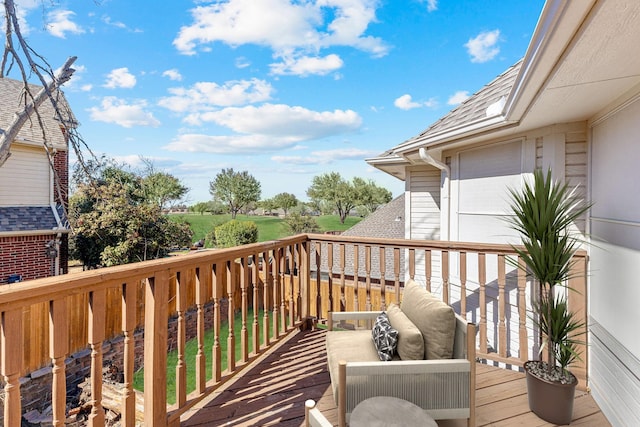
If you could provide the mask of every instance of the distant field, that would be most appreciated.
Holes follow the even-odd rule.
[[[194,233],[193,241],[197,241],[205,238],[206,234],[214,227],[231,219],[231,215],[192,214],[170,214],[169,216],[172,220],[180,222],[185,221],[189,224]],[[257,224],[259,234],[258,238],[259,242],[272,240],[288,236],[289,234],[286,229],[283,219],[277,217],[237,215],[236,219],[242,221],[251,221]],[[342,225],[337,215],[325,215],[323,216],[315,217],[322,231],[343,231],[358,223],[363,218],[357,217],[348,217]]]

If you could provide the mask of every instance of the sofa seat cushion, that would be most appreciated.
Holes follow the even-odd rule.
[[[443,302],[414,281],[410,280],[405,285],[401,305],[401,310],[418,328],[422,334],[425,348],[425,359],[452,359],[456,324],[454,309]]]
[[[398,331],[398,335],[397,352],[401,360],[420,360],[424,359],[424,342],[422,334],[418,328],[401,310],[397,304],[391,303],[387,310],[387,314],[392,327]]]
[[[381,362],[372,339],[371,330],[355,330],[353,331],[328,331],[326,335],[326,343],[327,361],[333,390],[333,394],[337,403],[338,373],[338,364],[341,359],[347,362]]]

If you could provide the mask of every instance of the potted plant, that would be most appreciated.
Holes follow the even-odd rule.
[[[556,286],[565,286],[571,274],[572,258],[581,243],[580,239],[570,232],[570,226],[584,214],[591,205],[576,199],[574,189],[551,179],[551,169],[545,175],[540,169],[533,173],[533,183],[525,182],[522,189],[518,191],[510,189],[512,215],[506,219],[513,229],[521,234],[522,246],[513,246],[529,274],[540,284],[539,296],[532,306],[534,323],[543,338],[540,353],[546,351],[548,363],[540,360],[526,362],[524,366],[526,374],[530,409],[542,419],[557,424],[569,424],[572,417],[574,394],[578,379],[566,369],[578,358],[579,335],[584,333],[584,325],[567,306],[567,299],[555,293]],[[517,261],[511,260],[517,267]]]

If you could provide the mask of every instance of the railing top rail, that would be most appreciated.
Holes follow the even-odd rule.
[[[158,259],[128,264],[33,280],[0,286],[0,305],[3,311],[19,306],[23,306],[76,294],[114,286],[118,284],[134,281],[154,276],[157,272],[164,271],[174,272],[204,264],[212,264],[267,251],[298,243],[302,243],[308,240],[306,235],[302,234],[291,237],[230,248],[215,250],[204,250],[180,256]]]
[[[386,246],[402,248],[416,248],[438,250],[445,250],[459,252],[475,252],[497,254],[515,254],[513,247],[508,244],[492,244],[472,242],[421,240],[395,239],[377,238],[320,234],[307,234],[308,238],[313,241],[318,241],[330,243],[360,244],[378,246]],[[576,252],[575,256],[580,257],[586,257],[587,253],[584,249]],[[515,246],[518,248],[524,250],[524,246]]]

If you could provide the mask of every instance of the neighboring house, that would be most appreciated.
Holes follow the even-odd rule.
[[[578,225],[589,238],[588,316],[589,322],[589,386],[595,399],[613,425],[640,425],[640,341],[637,326],[637,307],[640,299],[640,139],[640,4],[637,0],[547,0],[525,57],[457,108],[415,137],[368,161],[372,165],[405,181],[406,238],[505,243],[517,241],[517,235],[499,218],[508,212],[508,187],[518,189],[535,168],[551,168],[555,177],[578,187],[580,195],[595,203],[583,222]]]
[[[68,144],[62,123],[55,119],[53,107],[46,99],[40,109],[48,149],[43,142],[43,132],[34,112],[11,145],[11,156],[0,168],[0,284],[39,278],[66,273],[68,268],[68,236],[69,230],[64,208],[67,204],[68,194]],[[0,128],[4,130],[11,123],[14,113],[22,109],[24,98],[22,81],[0,78]],[[31,86],[34,95],[41,89],[37,86]],[[62,105],[66,106],[66,101],[61,99]]]

